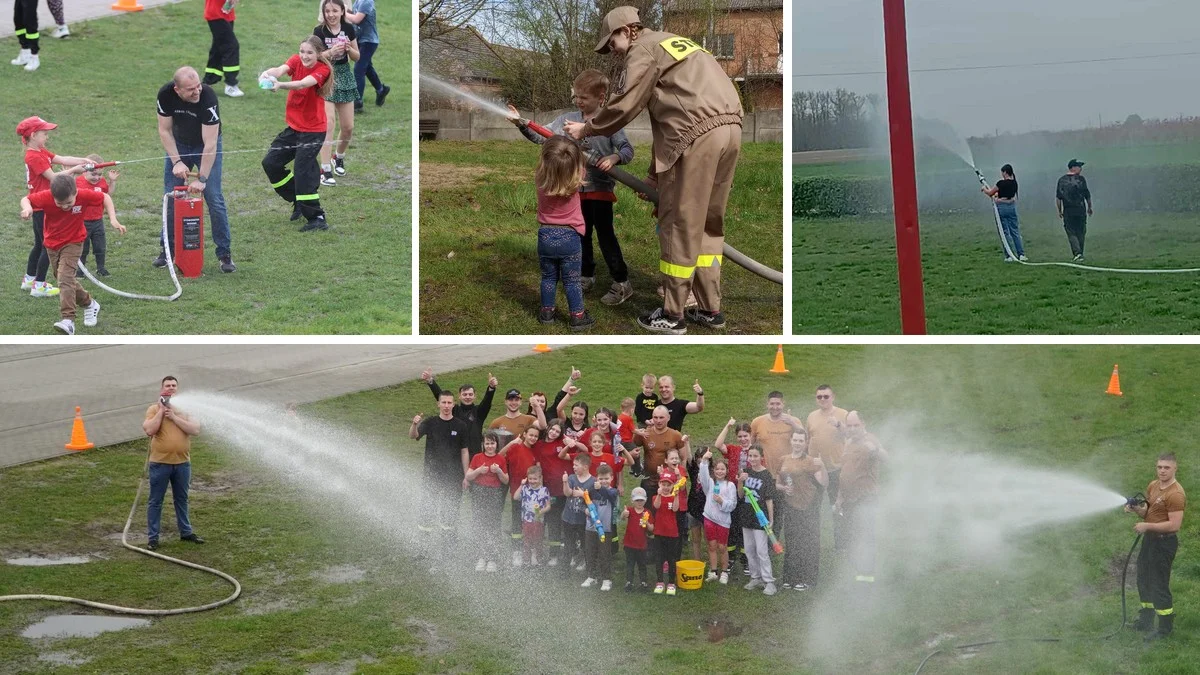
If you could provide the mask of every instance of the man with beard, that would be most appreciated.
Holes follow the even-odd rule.
[[[459,390],[459,402],[454,405],[452,412],[454,417],[465,422],[468,426],[467,445],[471,457],[481,452],[482,434],[483,425],[491,408],[493,397],[499,381],[489,372],[488,385],[483,400],[480,404],[475,404],[476,394],[474,386],[470,384],[463,384]],[[420,380],[427,383],[436,402],[443,391],[434,378],[432,368],[427,368],[420,376]]]

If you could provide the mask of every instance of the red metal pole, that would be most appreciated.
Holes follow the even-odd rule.
[[[903,334],[924,335],[926,330],[920,246],[913,124],[912,119],[906,37],[905,9],[904,0],[883,0],[883,9],[887,80],[887,92],[896,234],[896,242],[902,328]]]

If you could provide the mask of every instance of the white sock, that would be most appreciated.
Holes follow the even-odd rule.
[[[334,153],[334,158],[339,159],[344,159],[345,155],[345,153]]]
[[[323,164],[321,165],[322,171],[327,172],[331,171],[331,164]]]

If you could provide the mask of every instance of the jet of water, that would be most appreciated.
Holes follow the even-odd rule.
[[[421,74],[419,80],[442,92],[471,102],[478,106],[503,117],[512,118],[510,111],[494,102],[489,101],[432,76]]]
[[[929,118],[916,117],[914,123],[916,133],[920,137],[926,138],[961,158],[970,168],[975,169],[976,165],[969,145],[963,137],[958,134],[950,124],[940,120]]]

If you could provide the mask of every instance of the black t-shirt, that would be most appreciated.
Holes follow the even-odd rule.
[[[461,450],[467,446],[469,429],[467,423],[460,419],[443,420],[437,415],[422,420],[418,425],[418,439],[424,436],[426,440],[424,460],[424,472],[426,479],[452,480],[461,481],[463,477]]]
[[[313,34],[323,40],[328,50],[336,44],[338,36],[343,36],[348,40],[354,41],[356,37],[353,25],[343,20],[341,23],[341,29],[337,33],[331,32],[325,24],[321,24],[314,28]],[[349,54],[348,52],[339,59],[331,60],[334,65],[346,64],[349,60]]]
[[[1066,174],[1061,177],[1057,183],[1056,198],[1062,201],[1064,213],[1075,213],[1084,212],[1086,208],[1086,201],[1092,199],[1086,180],[1081,174]]]
[[[653,410],[660,404],[657,394],[646,396],[640,390],[635,399],[634,416],[639,426],[646,427],[650,422],[653,414]]]
[[[668,409],[670,416],[667,426],[682,433],[682,424],[687,414],[686,407],[691,401],[676,398],[670,403],[664,403],[660,401],[659,405],[665,406]]]
[[[760,471],[754,471],[747,466],[746,472],[748,477],[743,485],[753,491],[764,516],[770,519],[771,514],[768,510],[766,501],[776,499],[776,483],[769,470],[765,467]],[[743,492],[741,496],[745,503],[744,507],[738,506],[741,514],[741,526],[744,528],[760,530],[764,529],[759,523],[756,513]]]
[[[996,182],[995,187],[997,190],[997,198],[1008,199],[1015,199],[1018,193],[1018,182],[1014,179],[1002,179]]]
[[[202,83],[200,98],[196,103],[185,101],[174,91],[174,82],[169,82],[160,88],[157,97],[157,112],[160,117],[171,117],[173,121],[173,135],[177,143],[193,146],[203,146],[202,127],[216,125],[220,134],[219,102],[215,91],[208,85]]]
[[[488,387],[481,403],[468,405],[460,402],[455,404],[452,413],[454,417],[467,423],[468,427],[467,446],[471,457],[482,451],[482,429],[490,410],[495,390],[494,388]],[[440,396],[441,390],[435,379],[431,379],[428,384],[434,396],[435,402]]]

